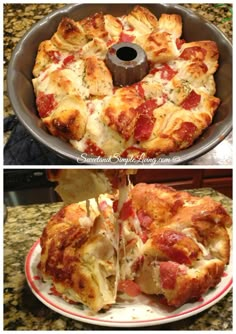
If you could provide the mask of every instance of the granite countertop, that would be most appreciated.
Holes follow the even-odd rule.
[[[64,4],[5,4],[4,7],[4,117],[14,114],[7,95],[6,88],[6,74],[8,65],[13,49],[27,30],[35,23],[51,12],[51,11],[64,6]],[[219,4],[215,5],[211,4],[181,4],[184,6],[191,9],[208,20],[213,23],[227,36],[229,40],[232,40],[232,7],[228,4]],[[197,165],[232,165],[232,132],[214,149],[199,158],[193,160],[188,164]],[[4,143],[7,143],[11,133],[10,131],[4,133]]]
[[[4,227],[4,329],[7,330],[106,330],[111,330],[112,328],[93,325],[80,322],[63,316],[55,312],[47,307],[38,300],[31,291],[27,284],[24,269],[24,264],[25,258],[31,247],[40,236],[44,227],[50,216],[56,212],[62,207],[63,203],[59,202],[57,203],[36,205],[9,207],[7,209],[7,216]],[[227,295],[216,304],[204,311],[191,317],[172,323],[137,329],[164,330],[232,330],[232,290]],[[208,195],[223,204],[230,214],[232,213],[232,200],[210,188],[194,189],[190,191],[198,196]]]

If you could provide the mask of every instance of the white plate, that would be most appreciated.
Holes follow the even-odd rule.
[[[70,304],[54,294],[50,283],[42,281],[40,273],[37,267],[40,260],[41,247],[40,246],[39,239],[31,248],[26,258],[25,269],[26,277],[31,290],[40,301],[53,310],[63,315],[78,321],[84,322],[97,325],[115,327],[136,327],[157,325],[171,322],[183,319],[194,315],[208,308],[216,303],[228,293],[232,286],[232,265],[227,266],[221,281],[214,290],[213,288],[198,301],[193,303],[188,303],[177,309],[169,309],[156,303],[154,298],[141,295],[134,299],[116,303],[111,309],[103,313],[93,314],[85,307],[80,304]]]

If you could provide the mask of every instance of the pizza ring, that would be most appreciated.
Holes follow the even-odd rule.
[[[49,174],[49,179],[60,182],[57,190],[68,204],[83,197],[87,200],[67,205],[51,218],[43,231],[40,242],[42,248],[39,268],[44,279],[51,281],[58,294],[67,301],[82,303],[94,312],[112,307],[120,293],[125,293],[133,297],[142,292],[151,295],[156,295],[159,301],[175,308],[198,299],[211,288],[213,288],[219,283],[230,258],[230,240],[232,220],[222,205],[209,197],[196,197],[185,191],[178,191],[165,185],[140,183],[132,187],[126,185],[126,171],[108,171],[104,173],[94,170],[76,170],[71,172],[51,170]],[[86,177],[82,180],[75,178],[80,174]],[[108,190],[109,194],[98,195]],[[130,292],[129,287],[136,288]],[[95,199],[89,197],[95,195]]]
[[[163,14],[158,18],[145,7],[138,5],[127,15],[116,17],[109,14],[96,13],[77,22],[69,18],[63,18],[51,39],[40,43],[33,71],[33,84],[36,97],[36,104],[39,115],[50,133],[67,141],[80,152],[101,157],[146,158],[179,151],[190,147],[210,124],[220,103],[220,99],[214,96],[216,91],[214,75],[218,67],[219,52],[216,43],[208,40],[189,42],[182,39],[182,17],[176,14]],[[82,101],[72,116],[70,102],[75,97],[84,101],[84,106],[81,110]],[[128,72],[128,67],[138,63],[138,73],[142,73],[142,77],[136,75],[133,82],[132,75],[135,71]],[[131,73],[128,86],[123,84],[123,73]],[[117,73],[122,83],[122,88],[117,79]],[[145,71],[141,70],[142,63],[145,67]],[[54,125],[50,122],[55,116]],[[137,50],[141,47],[142,55]],[[55,123],[60,125],[55,130]],[[109,60],[114,56],[116,60]],[[68,101],[68,107],[64,101]]]

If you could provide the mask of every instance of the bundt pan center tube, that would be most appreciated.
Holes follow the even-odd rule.
[[[130,85],[137,82],[141,80],[148,74],[149,68],[146,54],[144,50],[138,45],[134,43],[122,42],[114,45],[108,50],[105,61],[107,66],[112,74],[113,82],[114,86],[125,86]]]

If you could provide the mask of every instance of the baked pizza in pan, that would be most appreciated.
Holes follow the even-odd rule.
[[[161,184],[148,184],[140,183],[134,186],[124,183],[124,173],[114,173],[108,175],[108,184],[112,179],[119,182],[113,182],[113,191],[109,194],[101,194],[91,199],[67,205],[52,217],[45,227],[40,240],[42,250],[39,266],[43,279],[51,281],[57,293],[68,302],[81,303],[94,312],[109,309],[124,293],[131,298],[143,293],[157,296],[157,302],[176,308],[188,302],[196,301],[211,288],[215,287],[220,281],[230,257],[230,240],[231,218],[222,205],[209,197],[196,197],[185,191],[179,191]],[[60,191],[70,203],[71,197],[69,191],[65,192],[65,173],[58,173],[52,177],[59,181]],[[82,194],[83,190],[78,190]]]
[[[78,151],[102,157],[114,156],[131,157],[154,157],[188,148],[211,123],[220,101],[215,95],[216,90],[214,76],[218,66],[219,53],[216,43],[208,40],[188,42],[181,38],[182,32],[182,17],[176,14],[163,14],[158,18],[146,8],[138,5],[127,15],[116,17],[109,14],[96,13],[79,21],[75,21],[67,17],[63,18],[51,39],[42,42],[39,47],[33,71],[33,82],[38,113],[50,133],[70,142]],[[127,43],[138,46],[145,52],[148,70],[143,79],[128,85],[114,85],[114,74],[107,64],[107,54],[112,52],[112,48],[119,43]],[[128,58],[124,66],[133,62]]]

